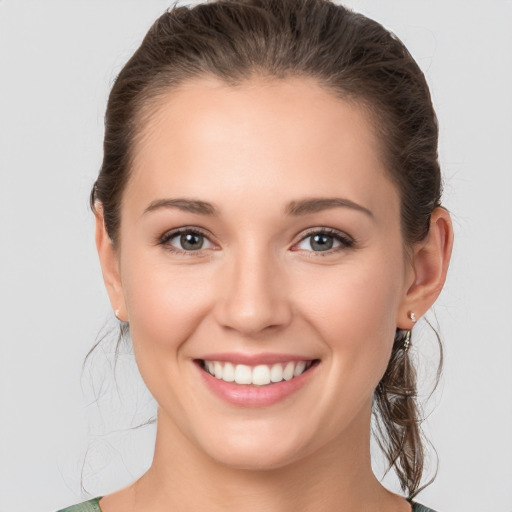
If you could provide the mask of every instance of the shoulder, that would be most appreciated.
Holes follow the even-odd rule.
[[[412,506],[412,512],[435,512],[435,511],[419,503],[415,502],[411,502]]]
[[[68,507],[56,512],[101,512],[98,501],[102,498],[101,497],[97,497],[88,501]]]

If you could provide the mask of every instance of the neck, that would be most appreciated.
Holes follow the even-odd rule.
[[[154,512],[206,510],[213,512],[241,510],[245,512],[287,512],[299,510],[306,512],[318,511],[337,512],[374,509],[389,510],[410,511],[410,507],[405,500],[387,491],[376,479],[371,468],[369,443],[370,411],[352,425],[340,437],[325,444],[322,448],[300,459],[277,468],[248,469],[234,468],[221,464],[202,452],[184,435],[165,414],[159,411],[155,452],[151,468],[130,489],[135,511],[140,512]]]

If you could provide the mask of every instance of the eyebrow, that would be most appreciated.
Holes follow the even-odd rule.
[[[218,215],[218,209],[210,203],[204,201],[184,198],[176,198],[174,199],[160,199],[152,201],[146,209],[145,208],[144,214],[161,208],[176,208],[184,211],[201,215],[207,215],[214,216]]]
[[[331,198],[311,198],[298,201],[293,201],[288,204],[285,211],[286,215],[300,216],[318,212],[328,209],[337,208],[349,208],[363,213],[373,219],[374,217],[373,213],[368,209],[348,199],[335,197]]]
[[[331,198],[310,198],[297,201],[292,201],[285,207],[285,214],[291,216],[302,216],[334,208],[347,208],[362,212],[371,218],[374,218],[373,213],[368,209],[348,199],[335,197]],[[143,214],[162,208],[175,208],[184,211],[200,215],[215,216],[219,214],[218,208],[211,203],[199,200],[183,198],[167,198],[152,201],[145,210]]]

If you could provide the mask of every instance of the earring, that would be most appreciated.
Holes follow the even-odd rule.
[[[407,352],[409,348],[410,344],[411,334],[411,330],[407,330],[407,332],[404,340],[404,344],[403,346],[404,352]],[[412,310],[407,313],[408,318],[414,323],[416,323],[417,319],[415,314]]]
[[[117,319],[117,320],[121,321],[119,317],[120,308],[119,310],[119,308],[115,310],[114,313]]]
[[[404,352],[407,352],[409,348],[410,344],[411,334],[411,330],[408,330],[405,338],[403,348]]]

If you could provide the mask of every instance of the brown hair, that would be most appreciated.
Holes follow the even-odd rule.
[[[312,77],[334,95],[360,103],[371,115],[382,146],[382,157],[390,176],[400,191],[402,231],[406,246],[421,240],[428,234],[431,212],[440,205],[441,181],[437,153],[438,126],[429,91],[424,75],[402,42],[378,23],[328,0],[216,0],[190,8],[174,6],[155,21],[140,46],[118,75],[110,94],[106,113],[103,163],[90,197],[93,211],[97,202],[102,204],[106,229],[114,245],[118,242],[121,198],[130,173],[134,145],[158,98],[187,80],[211,75],[231,85],[241,84],[255,75],[278,79],[294,76]],[[374,394],[374,416],[380,445],[398,476],[402,487],[412,497],[419,491],[423,468],[423,447],[416,393],[416,376],[408,354],[403,348],[403,331],[397,331],[388,367]]]

